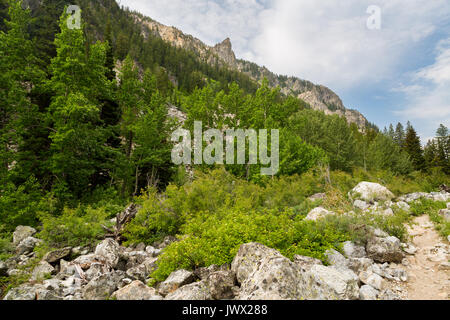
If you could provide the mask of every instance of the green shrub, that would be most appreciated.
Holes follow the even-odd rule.
[[[424,214],[428,214],[439,211],[441,209],[445,209],[446,207],[446,203],[444,202],[435,201],[431,199],[422,198],[411,203],[410,204],[411,210],[411,214],[415,216],[420,216]]]
[[[103,238],[105,234],[105,229],[101,226],[111,226],[111,224],[107,219],[108,215],[104,208],[94,209],[90,207],[86,208],[81,208],[75,209],[71,209],[65,208],[63,212],[60,216],[52,216],[48,214],[41,214],[40,218],[42,223],[42,230],[37,236],[44,240],[47,247],[58,248],[69,246],[76,246],[95,245],[99,239]]]

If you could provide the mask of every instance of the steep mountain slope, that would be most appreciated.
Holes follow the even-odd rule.
[[[228,38],[213,47],[208,46],[200,40],[190,35],[185,34],[177,28],[166,26],[156,21],[144,16],[136,14],[135,21],[142,24],[144,34],[150,32],[177,47],[183,48],[194,52],[205,62],[212,65],[218,64],[242,72],[247,75],[253,80],[260,81],[265,77],[269,80],[269,84],[274,87],[279,86],[285,95],[293,95],[307,102],[313,109],[322,111],[328,114],[337,114],[346,118],[351,123],[356,123],[360,128],[364,128],[368,123],[365,117],[359,112],[355,110],[347,109],[340,98],[333,91],[326,87],[321,85],[316,85],[308,81],[297,78],[278,75],[263,67],[248,61],[237,59],[232,49],[232,44],[230,39]]]

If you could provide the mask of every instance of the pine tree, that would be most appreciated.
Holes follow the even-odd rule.
[[[397,144],[399,146],[403,148],[405,143],[405,133],[403,125],[400,123],[398,123],[395,130],[394,136],[394,140]]]
[[[421,170],[425,169],[425,160],[423,156],[423,151],[420,140],[415,130],[408,121],[408,127],[405,140],[404,147],[405,151],[409,154],[415,170]]]
[[[49,110],[49,116],[53,124],[53,129],[50,135],[52,156],[50,161],[53,174],[57,177],[56,188],[61,193],[69,191],[78,197],[94,187],[93,176],[106,165],[103,161],[105,157],[105,144],[107,136],[100,126],[100,108],[99,97],[106,94],[110,85],[106,77],[105,61],[106,57],[106,45],[99,43],[90,46],[87,54],[86,49],[86,41],[83,29],[70,29],[67,24],[68,15],[65,13],[61,16],[60,25],[61,32],[56,36],[55,43],[58,55],[52,59],[50,67],[52,77],[48,82],[48,86],[54,94]]]

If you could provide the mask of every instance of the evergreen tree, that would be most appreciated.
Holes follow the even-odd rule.
[[[65,13],[61,16],[60,25],[61,32],[56,36],[55,43],[57,55],[51,62],[50,68],[52,76],[47,85],[54,93],[48,114],[53,124],[53,129],[50,135],[52,155],[50,163],[52,171],[57,179],[55,187],[60,194],[69,191],[77,197],[95,187],[94,175],[106,164],[102,163],[106,156],[105,144],[107,137],[104,130],[99,127],[101,111],[99,105],[99,97],[109,90],[110,84],[107,80],[105,64],[106,54],[106,45],[98,43],[87,48],[83,29],[70,29],[67,24],[68,15]]]
[[[425,167],[425,160],[423,156],[423,151],[420,140],[415,130],[408,121],[408,127],[405,140],[404,147],[405,151],[409,154],[415,170],[423,170]]]
[[[403,148],[405,143],[405,133],[403,125],[400,123],[398,123],[396,127],[394,136],[394,140],[397,144],[399,146]]]

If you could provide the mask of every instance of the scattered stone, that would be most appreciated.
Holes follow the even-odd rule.
[[[354,207],[364,211],[365,210],[367,210],[370,206],[369,204],[364,201],[357,199],[359,200],[355,200],[353,204]]]
[[[344,242],[343,246],[343,250],[345,257],[350,258],[362,258],[366,257],[366,251],[364,247],[363,246],[359,246],[350,241],[346,241],[348,242]]]
[[[24,239],[17,245],[16,249],[16,253],[19,255],[29,253],[33,251],[36,246],[42,242],[42,240],[35,238],[30,236]]]
[[[379,293],[379,291],[369,285],[364,285],[360,288],[359,295],[359,299],[362,300],[377,300],[378,295]]]
[[[36,300],[36,288],[31,285],[27,284],[23,284],[18,287],[10,289],[7,294],[4,298],[4,300]]]
[[[398,294],[393,292],[392,290],[388,289],[381,293],[381,295],[379,297],[380,300],[401,300],[401,298]]]
[[[187,284],[192,283],[195,279],[194,273],[189,271],[181,269],[183,270],[178,270],[171,273],[169,277],[163,282],[160,285],[158,289],[159,294],[165,296],[183,286]]]
[[[152,245],[157,249],[161,249],[161,250],[165,248],[174,242],[178,241],[176,240],[178,239],[172,236],[168,236],[163,239],[163,240],[159,242],[156,242]]]
[[[402,245],[403,249],[403,251],[409,255],[414,255],[416,254],[418,250],[414,245],[410,244],[405,244],[407,245]]]
[[[304,291],[305,297],[300,298],[318,300],[355,300],[359,298],[359,290],[357,276],[351,271],[346,272],[342,270],[338,270],[332,267],[321,266],[319,265],[314,265],[309,272],[306,273],[306,284],[305,288],[310,288]]]
[[[83,255],[78,257],[72,262],[73,264],[78,265],[84,270],[88,270],[91,266],[93,264],[99,263],[102,264],[106,264],[106,261],[104,257],[96,254],[86,254],[88,255]]]
[[[137,280],[130,283],[129,285],[125,286],[112,294],[112,298],[119,300],[163,300],[163,298],[158,294],[154,288],[150,288],[140,281]]]
[[[47,276],[51,274],[55,271],[55,268],[45,261],[41,261],[33,270],[31,277],[31,280],[34,281],[43,279]]]
[[[95,250],[95,254],[104,257],[105,260],[107,264],[114,268],[116,267],[119,261],[120,256],[119,245],[115,240],[111,239],[106,239],[97,245],[97,246]],[[144,245],[144,249],[145,251],[145,247]]]
[[[143,263],[135,267],[131,268],[126,271],[126,275],[132,279],[137,280],[143,281],[144,282],[151,273],[156,270],[157,266],[156,264],[157,258],[147,258]]]
[[[327,261],[330,265],[335,267],[338,268],[344,268],[344,269],[348,268],[348,261],[342,254],[337,251],[333,249],[332,249],[325,251],[325,256],[327,257]]]
[[[48,252],[44,257],[43,260],[44,260],[51,264],[59,262],[61,259],[65,258],[71,254],[72,249],[71,247],[67,247],[67,248],[60,249]]]
[[[184,286],[169,294],[165,298],[165,300],[210,300],[212,299],[212,297],[206,280],[202,280],[202,281],[189,284]]]
[[[235,294],[234,289],[236,285],[236,279],[235,274],[230,270],[225,271],[218,271],[213,273],[208,276],[207,282],[212,299],[216,300],[233,299]]]
[[[335,213],[331,211],[329,211],[321,207],[317,207],[309,212],[305,220],[314,221],[325,218],[327,216],[335,215]]]
[[[396,203],[396,206],[402,210],[407,211],[405,212],[409,212],[411,208],[410,209],[410,205],[406,202],[402,201],[400,201]]]
[[[14,232],[13,233],[13,244],[16,246],[23,240],[36,234],[37,231],[33,228],[28,226],[17,226]]]
[[[374,237],[370,238],[367,244],[366,249],[369,258],[373,259],[374,261],[383,263],[386,262],[392,262],[401,263],[404,257],[403,253],[401,249],[401,244],[400,240],[392,236],[384,238]]]
[[[356,273],[358,274],[362,271],[365,271],[370,269],[374,263],[372,259],[366,258],[351,258],[349,259],[348,268],[350,269]]]
[[[83,298],[87,300],[105,300],[109,298],[117,289],[120,282],[125,276],[123,272],[119,271],[107,273],[94,278],[83,288],[82,293]]]

